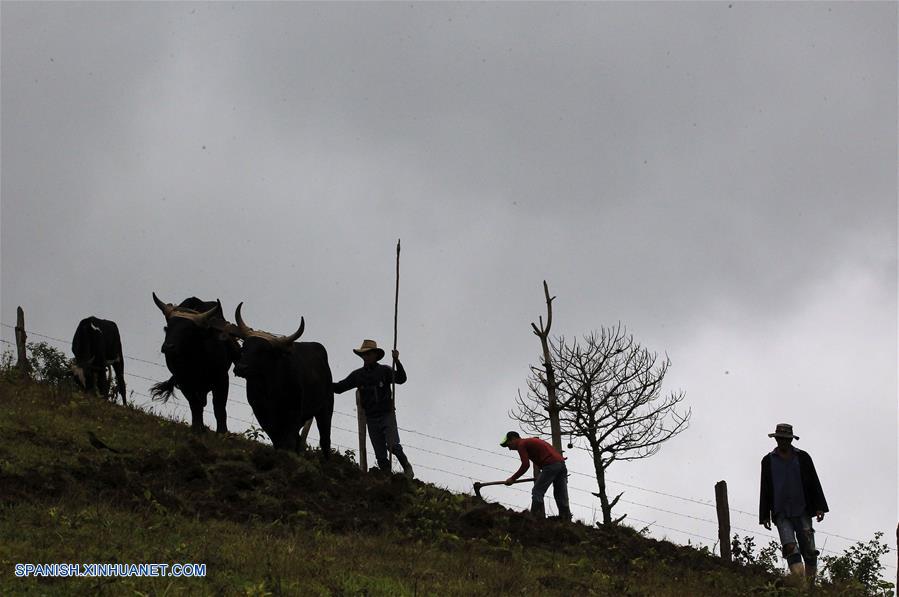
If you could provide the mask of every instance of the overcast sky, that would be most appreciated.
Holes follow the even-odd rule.
[[[468,491],[473,480],[503,480],[517,465],[496,443],[513,424],[507,414],[540,350],[529,324],[545,312],[542,279],[555,297],[553,333],[572,337],[621,321],[642,345],[672,358],[665,390],[685,390],[693,424],[650,460],[610,468],[610,491],[627,491],[616,511],[655,536],[711,545],[718,533],[709,504],[718,480],[728,480],[733,526],[775,538],[756,524],[759,460],[774,444],[767,436],[778,422],[790,422],[816,463],[832,513],[817,528],[826,555],[882,529],[889,540],[897,520],[897,12],[896,3],[330,3],[22,3],[2,2],[2,169],[0,313],[3,340],[11,340],[17,304],[26,310],[27,328],[65,351],[79,319],[92,314],[118,322],[128,356],[161,364],[162,316],[150,300],[153,290],[165,301],[220,298],[230,318],[238,302],[249,325],[285,335],[306,319],[305,339],[323,342],[338,380],[362,363],[350,350],[371,337],[389,349],[392,339],[396,240],[402,238],[398,344],[410,381],[396,392],[402,439],[421,479]],[[590,477],[575,473],[570,479],[576,517],[591,520],[598,509]],[[228,410],[235,432],[254,421],[241,387],[233,386]],[[521,487],[485,489],[485,496],[524,508],[529,494]],[[337,397],[335,426],[354,430],[352,392]],[[165,368],[128,358],[126,374],[167,379]],[[568,467],[580,474],[592,470],[583,452],[572,450]],[[146,402],[148,380],[130,376],[135,402]],[[355,447],[356,434],[336,429],[334,441]],[[181,397],[161,411],[188,416]]]

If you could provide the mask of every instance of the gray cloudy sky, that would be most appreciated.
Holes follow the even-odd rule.
[[[324,343],[338,379],[361,363],[350,351],[365,337],[392,343],[395,242],[402,238],[399,346],[411,380],[397,392],[403,440],[421,478],[461,491],[478,479],[504,479],[517,465],[496,442],[513,424],[506,415],[540,350],[529,324],[544,312],[542,279],[556,296],[553,332],[573,337],[621,321],[647,347],[671,356],[667,389],[683,389],[693,410],[692,427],[648,461],[611,468],[612,491],[627,490],[618,511],[659,537],[711,544],[716,536],[713,508],[681,498],[710,502],[716,480],[728,480],[734,526],[774,538],[755,523],[759,459],[773,444],[766,436],[778,421],[791,421],[816,462],[832,512],[820,526],[819,543],[835,552],[897,521],[897,400],[896,3],[434,3],[24,3],[2,2],[2,254],[2,339],[11,340],[16,305],[24,305],[31,331],[68,341],[79,319],[91,314],[118,321],[127,355],[159,363],[163,320],[149,297],[221,299],[228,314],[241,300],[250,326],[288,334],[306,317],[306,339]],[[570,479],[577,517],[593,519],[590,478],[576,474]],[[231,388],[234,431],[253,420],[240,386]],[[165,368],[130,358],[127,373],[164,380]],[[353,429],[353,399],[339,396],[335,425]],[[489,496],[523,507],[528,493],[500,487]],[[569,467],[587,474],[591,464],[575,449]],[[336,429],[335,441],[353,447],[355,434]],[[129,387],[144,395],[150,382],[132,376]],[[162,409],[185,417],[184,399]]]

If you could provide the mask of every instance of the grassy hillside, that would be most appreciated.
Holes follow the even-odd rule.
[[[55,390],[27,381],[0,380],[0,594],[81,595],[725,595],[792,594],[779,580],[756,570],[725,563],[693,549],[645,538],[627,527],[607,529],[540,520],[418,481],[362,474],[350,459],[336,454],[325,464],[314,450],[298,457],[238,436],[195,435],[184,425],[67,390]],[[15,563],[206,563],[206,578],[16,578]],[[89,441],[89,430],[121,454],[93,447]]]

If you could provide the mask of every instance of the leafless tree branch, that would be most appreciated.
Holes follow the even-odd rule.
[[[541,340],[546,339],[543,367],[532,366],[527,382],[528,392],[525,397],[519,392],[513,417],[531,431],[542,434],[551,426],[553,432],[582,440],[593,458],[603,515],[603,524],[615,524],[610,512],[622,494],[609,501],[605,485],[605,471],[616,461],[635,460],[655,455],[664,443],[684,431],[689,425],[692,410],[681,408],[686,396],[683,390],[662,394],[662,385],[670,364],[668,355],[661,356],[642,347],[621,323],[592,332],[579,339],[567,340],[563,337],[547,339],[551,318],[551,299],[544,283],[547,306],[547,327],[531,324]],[[554,414],[558,416],[557,428],[553,420]]]

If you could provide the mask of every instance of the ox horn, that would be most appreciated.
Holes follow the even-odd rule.
[[[174,309],[173,305],[166,303],[160,300],[153,291],[152,296],[155,304],[162,312],[165,318],[168,319]]]
[[[293,334],[289,336],[284,338],[280,341],[284,346],[289,346],[299,338],[303,334],[304,330],[305,323],[303,317],[301,317],[301,322],[299,327],[297,331]]]
[[[202,324],[206,324],[211,318],[217,310],[221,310],[221,306],[220,299],[216,300],[217,305],[211,309],[205,312],[198,314],[197,319],[197,323]]]
[[[235,317],[238,327],[241,336],[245,338],[249,335],[251,331],[252,331],[250,327],[246,325],[241,315],[241,310],[243,303],[242,301],[236,308]]]

